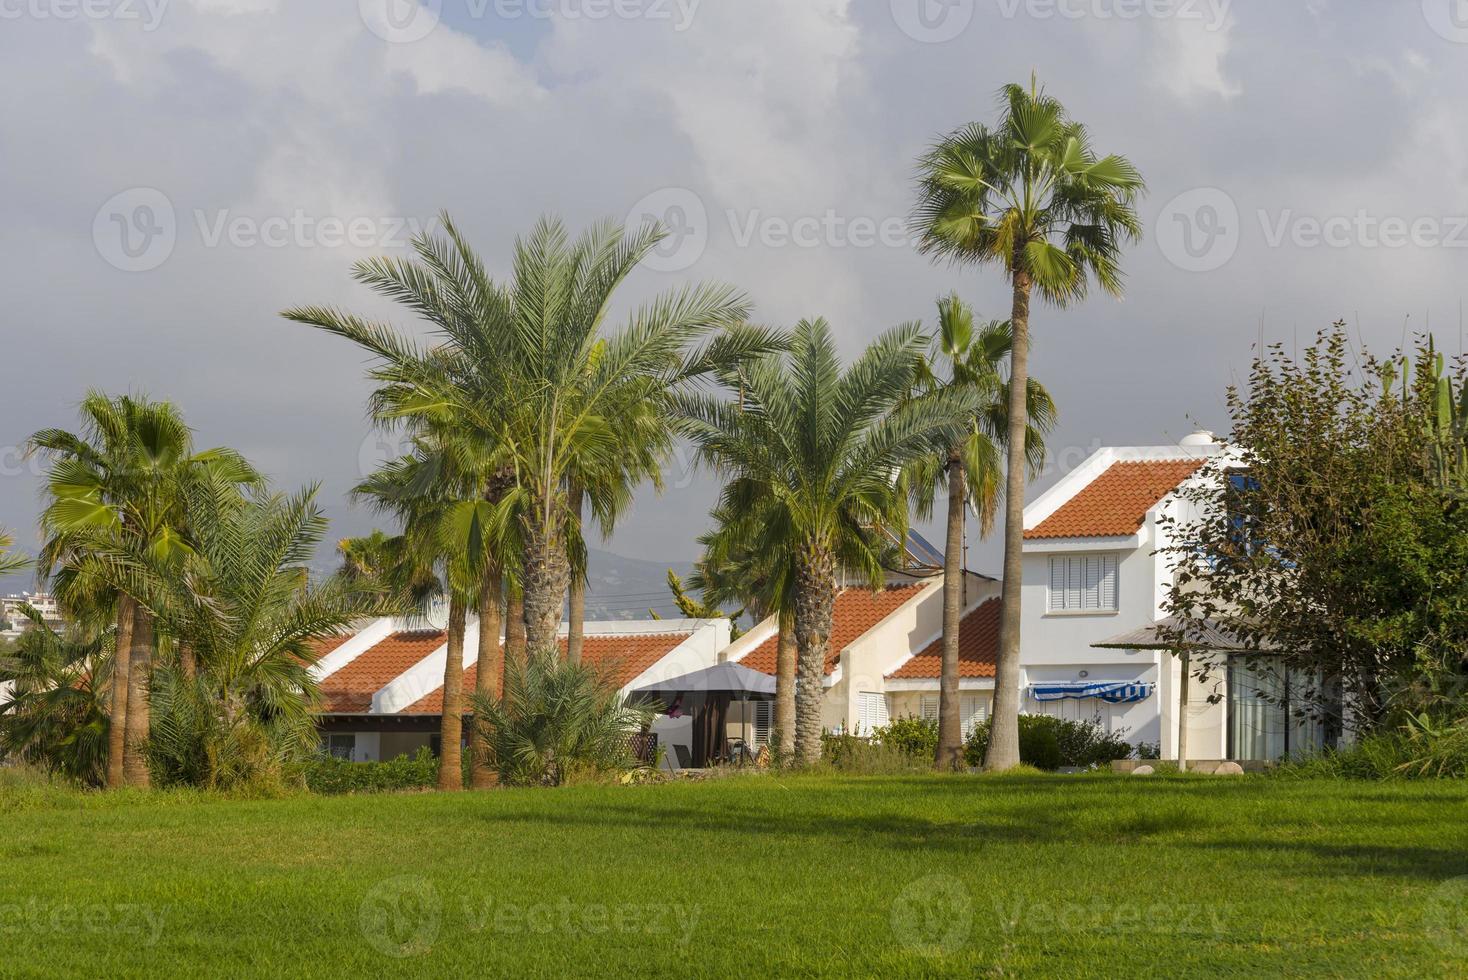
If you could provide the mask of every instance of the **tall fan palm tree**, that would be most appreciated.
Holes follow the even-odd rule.
[[[958,768],[963,750],[959,696],[959,646],[962,612],[966,601],[963,556],[966,507],[978,515],[981,536],[991,531],[1002,495],[1000,451],[1007,439],[1009,407],[1006,363],[1012,351],[1012,330],[1008,322],[992,321],[976,328],[972,310],[955,295],[938,301],[938,332],[919,373],[919,398],[951,386],[972,390],[977,405],[962,438],[936,454],[919,458],[904,473],[919,517],[930,517],[938,491],[945,491],[947,499],[938,742],[934,764],[940,771]],[[1043,387],[1031,377],[1028,382],[1025,452],[1032,473],[1042,467],[1045,454],[1044,436],[1052,428],[1056,414],[1054,403]]]
[[[126,591],[111,592],[77,570],[91,551],[126,547],[145,552],[158,564],[178,563],[192,550],[184,501],[185,489],[205,476],[237,486],[258,482],[258,475],[240,455],[224,448],[195,452],[192,434],[175,405],[130,395],[111,397],[92,390],[81,403],[82,428],[79,434],[56,428],[37,431],[28,442],[28,452],[42,452],[52,461],[47,483],[49,501],[40,521],[46,539],[39,562],[62,602],[71,606],[115,604],[117,624],[106,785],[148,785],[148,769],[142,751],[149,732],[148,692],[154,660],[154,630],[148,612]]]
[[[1121,246],[1140,239],[1142,228],[1134,206],[1145,185],[1139,172],[1124,156],[1096,156],[1085,126],[1069,118],[1062,104],[1042,91],[1033,78],[1029,89],[1013,83],[1000,92],[1001,118],[993,128],[974,123],[940,139],[919,164],[920,197],[913,216],[921,234],[921,251],[957,262],[999,266],[1011,283],[1013,339],[1010,374],[1001,627],[991,734],[984,764],[986,769],[1006,769],[1018,764],[1020,609],[1026,445],[1030,300],[1034,289],[1051,304],[1063,307],[1086,297],[1091,280],[1113,296],[1122,293]]]
[[[795,603],[794,628],[798,652],[794,759],[806,766],[820,758],[822,684],[839,569],[877,589],[885,583],[886,531],[905,534],[908,509],[897,475],[915,458],[954,443],[971,413],[971,393],[949,388],[924,399],[907,400],[926,339],[913,323],[883,334],[843,373],[828,324],[822,319],[797,324],[787,355],[768,354],[741,368],[740,404],[692,394],[682,399],[685,427],[703,457],[729,476],[720,504],[734,512],[759,510],[765,521],[750,544],[755,550],[792,556]]]
[[[192,483],[183,491],[193,531],[192,546],[181,561],[161,562],[146,548],[124,539],[122,548],[93,550],[83,560],[85,570],[133,596],[171,643],[189,646],[198,669],[192,675],[168,665],[160,669],[154,684],[155,728],[149,750],[154,763],[167,781],[219,787],[281,780],[287,764],[315,752],[318,691],[310,672],[317,640],[344,630],[358,618],[390,611],[395,597],[371,582],[339,576],[313,583],[308,567],[328,526],[311,487],[290,496],[257,489],[246,496],[228,481],[208,479]]]
[[[654,225],[629,233],[611,223],[598,224],[572,242],[559,220],[545,219],[515,245],[510,282],[496,283],[450,219],[443,215],[444,237],[421,235],[412,242],[418,260],[373,259],[356,265],[355,278],[414,311],[435,328],[434,346],[426,347],[385,326],[331,309],[312,307],[287,310],[285,317],[347,337],[380,359],[371,376],[381,384],[373,405],[380,415],[470,429],[484,442],[501,446],[515,479],[496,512],[517,520],[524,553],[520,579],[528,644],[536,649],[553,650],[573,571],[566,489],[580,471],[615,472],[621,460],[645,454],[661,459],[671,445],[666,408],[673,388],[722,359],[764,349],[760,330],[738,330],[748,304],[729,286],[687,287],[659,297],[636,310],[621,331],[603,332],[615,290],[666,234]],[[711,330],[716,337],[695,349],[691,345]],[[595,483],[584,486],[596,507]],[[635,417],[659,424],[627,425]]]

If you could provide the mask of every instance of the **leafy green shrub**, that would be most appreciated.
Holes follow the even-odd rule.
[[[353,762],[334,757],[320,757],[302,765],[302,774],[307,788],[316,793],[329,794],[361,793],[426,789],[436,786],[439,761],[426,746],[413,757],[401,756],[390,761],[372,762]]]
[[[872,734],[872,741],[912,756],[930,761],[935,757],[939,738],[938,721],[909,715],[892,721],[886,726],[876,728]]]
[[[1468,718],[1443,724],[1420,715],[1409,719],[1405,727],[1369,734],[1351,744],[1295,760],[1283,762],[1276,770],[1282,776],[1318,777],[1373,780],[1425,778],[1468,777]]]
[[[592,666],[563,660],[555,651],[532,652],[524,661],[507,663],[504,697],[496,701],[476,695],[472,698],[476,721],[475,737],[483,739],[490,765],[497,769],[501,785],[557,786],[583,776],[593,777],[635,768],[638,763],[632,752],[630,736],[652,722],[652,709],[629,706],[614,686]]]
[[[1042,770],[1054,770],[1063,767],[1087,768],[1130,757],[1133,749],[1119,734],[1107,734],[1097,723],[1070,721],[1051,716],[1026,714],[1019,717],[1020,761]],[[972,767],[981,765],[988,742],[991,722],[985,721],[973,729],[965,744],[965,762]]]

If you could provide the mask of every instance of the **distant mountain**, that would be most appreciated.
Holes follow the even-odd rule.
[[[661,562],[635,559],[596,549],[589,549],[589,568],[586,620],[624,620],[649,618],[649,608],[664,618],[677,618],[681,615],[673,601],[666,579],[669,568],[684,579],[694,570],[692,562]],[[0,596],[35,589],[34,575],[28,572],[0,577]],[[323,578],[335,572],[339,565],[334,555],[322,555],[311,566],[312,576]]]
[[[650,609],[664,618],[679,618],[681,614],[674,603],[667,585],[667,573],[670,568],[681,577],[686,578],[694,569],[692,562],[660,562],[629,558],[596,549],[588,549],[588,581],[585,616],[587,620],[623,620],[648,618]]]

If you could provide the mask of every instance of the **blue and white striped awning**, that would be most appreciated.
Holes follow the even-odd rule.
[[[1030,696],[1038,702],[1047,702],[1068,700],[1097,699],[1112,703],[1131,703],[1145,700],[1151,696],[1155,685],[1149,682],[1119,681],[1071,682],[1030,685]]]

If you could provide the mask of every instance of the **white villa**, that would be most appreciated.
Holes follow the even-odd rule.
[[[1094,721],[1134,743],[1158,747],[1162,759],[1176,759],[1181,668],[1172,653],[1153,649],[1107,649],[1095,645],[1145,633],[1161,621],[1172,574],[1162,550],[1172,543],[1164,514],[1186,523],[1185,502],[1177,493],[1211,457],[1228,451],[1208,433],[1197,433],[1172,446],[1102,448],[1026,507],[1021,632],[1021,711]],[[896,716],[937,717],[943,576],[939,574],[922,581],[894,578],[881,593],[847,589],[838,596],[826,672],[825,728],[866,733]],[[1191,681],[1187,708],[1188,760],[1272,760],[1293,751],[1319,746],[1326,735],[1323,725],[1293,717],[1281,702],[1296,681],[1284,672],[1219,662],[1208,684]],[[987,717],[991,705],[999,618],[999,582],[969,573],[960,640],[961,723],[966,727]],[[774,670],[775,624],[771,619],[729,646],[723,656],[769,674]]]

